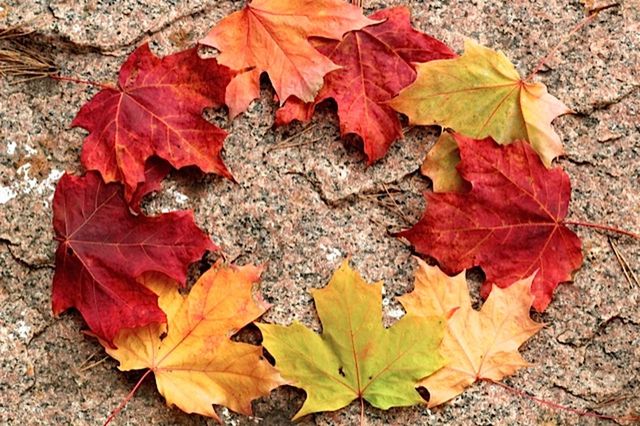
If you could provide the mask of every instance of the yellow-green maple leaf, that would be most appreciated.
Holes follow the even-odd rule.
[[[526,81],[522,79],[513,65],[502,52],[492,50],[467,39],[464,54],[456,59],[430,61],[417,66],[417,79],[389,103],[396,110],[407,115],[412,123],[422,125],[439,125],[476,139],[492,136],[499,144],[507,144],[517,140],[527,140],[549,168],[552,160],[563,153],[561,140],[550,124],[556,117],[570,111],[562,102],[548,93],[544,84]]]
[[[421,168],[421,173],[432,180],[434,192],[462,192],[468,184],[461,177],[456,168],[460,161],[460,155],[457,143],[451,133],[443,131],[435,144],[427,154]]]
[[[406,315],[391,327],[386,330],[382,323],[381,301],[382,283],[367,284],[357,272],[353,271],[346,260],[335,273],[327,287],[313,291],[316,308],[324,330],[320,336],[297,322],[289,326],[258,324],[264,338],[263,344],[276,360],[276,367],[285,379],[306,391],[308,397],[294,419],[313,412],[337,410],[347,405],[355,399],[360,399],[362,408],[364,399],[377,408],[387,409],[393,406],[410,406],[424,401],[416,390],[416,382],[444,366],[444,361],[437,350],[442,338],[444,320],[441,316],[423,317],[415,315]]]
[[[230,340],[237,331],[263,314],[269,305],[253,297],[252,288],[259,278],[260,269],[252,266],[230,267],[217,265],[202,275],[186,297],[179,293],[176,283],[161,275],[146,275],[143,283],[159,296],[158,303],[167,316],[167,324],[155,324],[133,329],[122,329],[114,340],[115,349],[102,342],[108,354],[120,362],[119,369],[123,371],[147,368],[154,373],[158,390],[166,399],[168,405],[175,405],[187,413],[196,413],[220,420],[213,408],[213,404],[225,406],[237,412],[251,416],[251,400],[268,394],[272,389],[284,383],[278,373],[262,356],[262,347]]]

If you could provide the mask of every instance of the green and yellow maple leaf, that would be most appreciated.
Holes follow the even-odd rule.
[[[441,316],[426,317],[415,315],[406,315],[391,327],[386,330],[382,323],[381,301],[382,283],[368,284],[345,261],[335,273],[327,287],[312,292],[319,317],[324,328],[321,336],[297,322],[289,326],[258,324],[264,338],[263,344],[276,360],[276,367],[284,378],[294,386],[304,389],[308,398],[293,419],[299,418],[310,413],[340,409],[359,398],[363,409],[365,400],[375,407],[385,409],[395,406],[410,406],[424,401],[416,389],[417,382],[442,367],[444,362],[437,349],[443,336],[444,320]]]
[[[550,124],[555,118],[570,111],[562,102],[548,93],[544,84],[523,80],[513,65],[502,52],[491,50],[466,38],[464,55],[453,59],[432,61],[417,65],[418,76],[414,83],[389,102],[393,108],[409,117],[410,122],[420,125],[439,125],[453,130],[466,136],[479,139],[491,136],[500,144],[508,144],[516,140],[527,140],[549,168],[553,159],[564,152],[560,138]]]

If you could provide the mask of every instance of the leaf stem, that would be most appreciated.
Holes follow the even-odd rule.
[[[594,418],[610,420],[618,422],[625,421],[630,421],[632,422],[640,420],[640,416],[612,416],[600,414],[596,412],[579,410],[556,403],[551,401],[536,397],[524,391],[512,387],[500,382],[494,381],[490,379],[482,379],[482,380],[503,388],[519,396],[528,398],[540,404],[545,405],[554,409],[565,411],[575,414],[582,417],[594,417]]]
[[[148,369],[144,374],[138,381],[134,387],[129,393],[122,401],[118,407],[111,413],[102,426],[107,426],[116,416],[127,404],[133,397],[135,393],[145,379],[153,370]]]
[[[555,46],[551,49],[547,55],[540,59],[537,64],[531,72],[523,81],[531,81],[535,75],[539,72],[549,59],[550,59],[554,56],[559,48],[574,34],[590,23],[600,12],[609,8],[617,6],[617,4],[613,4],[609,6],[601,8],[596,10],[573,27],[571,31]]]
[[[364,404],[364,400],[362,396],[361,395],[359,399],[360,403],[360,426],[365,426],[366,424],[365,419]]]
[[[59,75],[52,75],[49,77],[55,80],[71,82],[79,84],[83,84],[98,87],[102,89],[109,89],[116,90],[113,86],[89,80],[77,79],[78,78],[67,77]]]
[[[572,225],[576,226],[592,228],[606,231],[623,235],[630,237],[634,239],[640,240],[640,235],[632,232],[609,226],[594,223],[578,221],[564,221],[563,223],[567,225]]]

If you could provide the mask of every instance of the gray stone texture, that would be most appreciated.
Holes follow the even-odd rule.
[[[260,290],[274,306],[262,320],[284,324],[297,320],[317,329],[319,325],[308,289],[325,286],[332,272],[346,255],[368,280],[385,280],[384,310],[387,326],[403,314],[395,297],[411,290],[415,263],[409,246],[388,234],[415,223],[424,209],[422,194],[431,184],[417,172],[423,157],[436,139],[437,128],[411,128],[382,161],[367,168],[359,151],[339,138],[336,115],[331,106],[321,107],[309,131],[299,135],[304,125],[273,129],[274,94],[265,79],[262,96],[246,113],[229,123],[220,110],[207,115],[230,132],[223,157],[239,183],[183,171],[172,174],[161,192],[144,203],[149,214],[179,209],[193,209],[198,222],[224,250],[225,257],[240,264],[266,264]],[[0,424],[101,424],[135,384],[142,372],[120,372],[94,339],[82,335],[83,322],[75,311],[54,319],[49,306],[55,247],[51,224],[51,199],[56,181],[64,170],[80,174],[79,152],[86,131],[69,128],[76,111],[98,91],[95,87],[44,79],[22,83],[8,77],[0,79]],[[569,218],[612,225],[640,233],[640,3],[628,0],[608,10],[568,40],[536,78],[576,113],[554,121],[568,154],[557,162],[571,177],[574,190]],[[560,286],[547,312],[533,316],[548,325],[521,348],[525,358],[533,364],[505,381],[512,387],[578,410],[594,410],[617,417],[640,412],[640,285],[627,281],[604,233],[580,228],[585,260],[573,283]],[[225,15],[243,6],[243,1],[107,0],[12,0],[0,2],[0,29],[15,24],[32,31],[34,47],[52,56],[64,76],[114,82],[120,65],[137,45],[148,39],[157,55],[166,55],[191,45]],[[416,27],[447,42],[460,53],[464,36],[504,52],[524,75],[586,15],[579,0],[522,1],[459,0],[403,1],[365,1],[366,12],[393,5],[408,4]],[[451,402],[433,410],[419,407],[382,411],[366,406],[366,417],[371,424],[417,424],[495,425],[506,424],[591,425],[606,421],[544,406],[494,385],[479,382]],[[113,424],[195,425],[216,423],[166,406],[149,378]],[[285,386],[254,403],[255,419],[219,410],[228,424],[286,425],[304,401],[304,391]],[[340,411],[307,416],[300,424],[332,425],[357,423],[360,409],[356,403]],[[612,234],[611,240],[639,276],[640,242]],[[291,136],[303,145],[283,149],[277,145]],[[477,302],[478,275],[476,271],[472,292]]]

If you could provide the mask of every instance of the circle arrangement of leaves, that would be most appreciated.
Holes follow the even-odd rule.
[[[201,59],[197,46],[160,59],[143,43],[122,65],[116,86],[100,85],[102,90],[80,109],[72,124],[88,130],[80,159],[88,172],[83,176],[64,175],[58,183],[53,201],[54,229],[58,245],[52,299],[54,314],[76,307],[109,355],[119,361],[121,370],[148,369],[134,389],[152,372],[168,404],[220,420],[212,405],[221,405],[250,416],[251,401],[286,383],[305,389],[307,398],[295,419],[313,412],[337,410],[358,398],[364,422],[364,400],[381,409],[425,403],[424,388],[429,408],[444,403],[478,380],[497,381],[528,365],[517,349],[543,326],[529,318],[530,308],[545,311],[558,284],[568,281],[582,263],[581,240],[567,225],[589,226],[640,238],[635,234],[596,224],[566,221],[571,189],[568,174],[551,164],[564,150],[550,122],[570,110],[532,79],[541,65],[523,79],[504,55],[467,39],[461,57],[441,42],[412,28],[407,8],[389,8],[365,17],[359,8],[336,0],[303,1],[255,0],[216,25],[200,43],[218,49],[217,58]],[[257,323],[275,366],[263,357],[263,347],[230,340],[238,330],[258,319],[270,306],[252,292],[261,272],[259,267],[226,265],[220,262],[203,274],[185,297],[177,288],[186,283],[188,266],[216,247],[195,222],[191,212],[181,211],[146,217],[139,206],[144,196],[157,190],[169,172],[189,165],[233,180],[220,155],[226,132],[202,118],[204,108],[228,106],[230,118],[240,115],[259,94],[260,74],[267,73],[282,104],[276,115],[276,125],[310,120],[317,105],[330,97],[336,101],[342,135],[357,134],[369,164],[381,159],[403,130],[397,112],[405,114],[414,125],[437,125],[445,129],[421,168],[435,185],[422,220],[396,236],[407,238],[418,253],[437,259],[439,268],[419,261],[414,291],[400,298],[407,314],[387,330],[382,325],[382,284],[369,285],[345,261],[326,287],[312,294],[324,329],[320,336],[298,323],[286,326]],[[480,265],[487,276],[480,293],[486,300],[480,311],[473,310],[463,270]],[[122,405],[106,421],[110,423]]]

